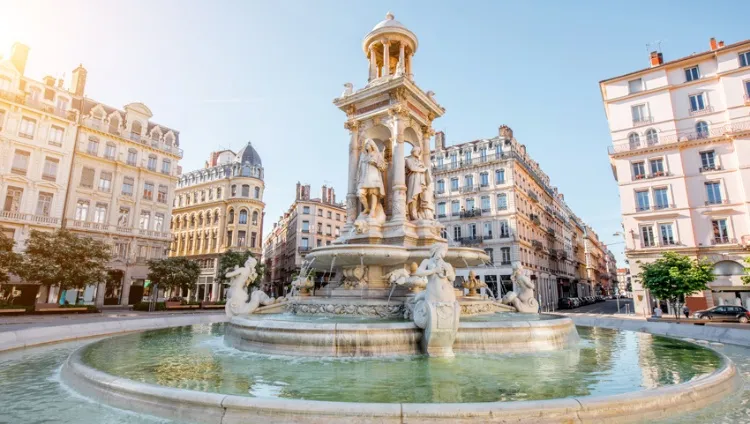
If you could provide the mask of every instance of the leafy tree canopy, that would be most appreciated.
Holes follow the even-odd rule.
[[[88,237],[76,235],[66,230],[60,230],[53,232],[45,232],[32,230],[27,243],[27,247],[19,274],[28,281],[35,282],[47,286],[59,285],[61,290],[84,288],[86,285],[106,281],[106,267],[111,258],[109,246],[104,242]]]
[[[750,284],[750,266],[746,267],[745,268],[745,272],[749,275],[746,275],[742,277],[741,278],[744,284],[746,285]],[[744,262],[750,265],[750,256],[744,259]]]
[[[242,267],[246,261],[253,254],[248,250],[244,251],[228,251],[224,253],[219,257],[218,266],[218,271],[216,281],[221,284],[228,284],[229,280],[225,276],[225,274],[236,266]],[[264,267],[259,259],[257,258],[256,268],[257,276],[256,280],[249,283],[249,287],[255,285],[262,278],[264,271]]]
[[[149,271],[147,278],[154,284],[158,284],[159,288],[170,289],[180,289],[191,288],[197,281],[200,274],[200,267],[196,262],[182,257],[172,257],[174,258],[154,259],[148,261]]]
[[[21,260],[21,256],[13,251],[14,241],[2,232],[2,227],[0,227],[0,284],[9,281],[9,273],[18,273],[18,269]]]
[[[708,289],[708,283],[714,280],[713,266],[710,262],[691,259],[687,256],[678,254],[674,252],[665,252],[662,257],[651,263],[645,263],[641,265],[642,269],[640,276],[644,287],[648,289],[656,298],[673,301],[696,292]]]

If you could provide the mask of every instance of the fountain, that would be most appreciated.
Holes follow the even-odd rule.
[[[734,365],[721,354],[694,344],[642,334],[592,328],[579,333],[570,318],[540,313],[533,282],[517,262],[513,267],[514,291],[500,294],[501,300],[478,295],[483,283],[472,275],[464,284],[469,296],[454,288],[455,268],[479,266],[490,262],[483,250],[453,245],[441,235],[444,227],[434,217],[434,184],[429,165],[431,124],[445,112],[430,93],[417,88],[412,75],[412,58],[417,49],[417,37],[390,14],[365,37],[362,47],[370,62],[368,84],[356,92],[350,83],[334,104],[347,114],[346,128],[350,131],[346,225],[335,244],[312,249],[286,297],[275,300],[256,290],[247,298],[246,283],[256,277],[254,258],[225,274],[231,280],[226,311],[228,322],[219,328],[189,327],[127,335],[85,346],[72,353],[61,369],[62,380],[81,393],[122,408],[190,422],[306,422],[325,423],[380,422],[620,422],[649,420],[702,407],[732,394],[741,383]],[[333,276],[325,289],[315,291],[310,275],[314,270]],[[630,367],[644,374],[630,379]],[[657,379],[647,374],[655,370],[665,371]],[[627,361],[628,373],[616,362]],[[676,361],[671,355],[687,352]]]

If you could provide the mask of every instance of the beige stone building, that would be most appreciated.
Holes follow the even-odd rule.
[[[198,261],[202,270],[196,288],[182,295],[198,300],[216,301],[224,297],[223,287],[215,282],[219,256],[228,250],[249,251],[260,260],[265,205],[263,198],[265,187],[262,160],[253,145],[249,143],[235,154],[231,149],[212,153],[204,168],[181,175],[178,182],[171,225],[173,238],[170,256],[185,257]]]
[[[311,198],[310,186],[297,183],[295,200],[288,210],[273,226],[271,231],[264,241],[264,251],[263,258],[266,273],[265,280],[271,283],[274,291],[278,294],[283,293],[283,287],[292,281],[292,275],[299,272],[307,253],[314,248],[332,244],[335,239],[339,237],[346,222],[346,211],[344,205],[336,202],[334,189],[324,185],[321,190],[321,198]],[[327,280],[331,276],[325,273],[321,273],[315,276],[315,281],[319,283]]]
[[[123,305],[140,301],[147,272],[146,259],[164,257],[171,238],[167,226],[170,215],[178,160],[182,157],[178,132],[151,121],[152,112],[142,103],[132,103],[120,109],[91,100],[85,91],[87,72],[81,65],[73,71],[71,87],[65,88],[62,81],[47,76],[42,83],[24,76],[29,47],[15,44],[10,60],[0,63],[0,129],[0,183],[4,202],[0,222],[8,234],[16,240],[18,249],[22,249],[31,229],[51,230],[65,228],[103,240],[112,246],[113,260],[108,267],[122,271],[122,288],[113,294]],[[97,294],[101,303],[105,291],[89,287],[84,292],[70,291],[64,296],[71,304],[79,300],[89,304]],[[39,303],[56,298],[57,292],[54,286],[51,292],[38,294]]]

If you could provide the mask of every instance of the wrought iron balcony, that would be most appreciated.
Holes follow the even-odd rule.
[[[750,127],[750,120],[745,120],[738,122],[732,122],[722,125],[712,125],[710,128],[699,131],[692,130],[676,132],[672,134],[663,135],[659,134],[658,145],[664,146],[682,143],[700,139],[719,137],[730,134],[747,131]],[[649,146],[644,143],[631,143],[628,139],[612,144],[608,149],[610,155],[638,150]]]
[[[312,247],[310,246],[299,246],[298,248],[298,252],[307,254],[306,253],[312,250]]]
[[[555,236],[555,232],[554,228],[550,227],[548,227],[547,230],[547,234],[554,237]]]
[[[716,200],[711,200],[705,201],[705,206],[728,204],[730,204],[729,203],[728,199],[714,199]]]
[[[723,169],[721,165],[711,165],[709,166],[704,166],[699,168],[699,173],[721,170]]]
[[[537,240],[533,240],[531,241],[532,247],[536,250],[540,250],[543,248],[543,244],[539,241]]]
[[[460,188],[460,193],[469,193],[478,191],[478,186],[472,185],[467,185]]]
[[[531,200],[535,202],[539,202],[539,199],[537,195],[533,191],[529,190],[527,190],[527,193]]]
[[[649,116],[646,116],[642,117],[632,119],[633,127],[636,127],[649,124],[653,122],[653,117]]]
[[[714,110],[713,106],[709,105],[707,105],[702,109],[690,110],[689,112],[691,116],[698,116],[708,114],[713,112]]]
[[[463,245],[471,246],[472,245],[477,245],[481,243],[482,242],[482,238],[478,237],[474,236],[476,237],[464,237],[460,239],[460,243]]]
[[[532,222],[536,225],[540,226],[541,224],[541,222],[539,216],[535,214],[530,214],[529,217]]]
[[[711,240],[711,244],[714,245],[733,244],[737,244],[737,239],[733,238],[723,237],[715,237]]]
[[[464,210],[460,212],[460,217],[463,218],[468,218],[477,217],[482,215],[482,211],[479,209],[474,208],[469,210]]]

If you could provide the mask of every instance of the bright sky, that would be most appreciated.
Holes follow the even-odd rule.
[[[180,163],[185,171],[202,167],[210,151],[220,148],[238,149],[250,139],[262,157],[266,175],[266,230],[290,206],[296,182],[310,183],[316,195],[323,183],[333,184],[341,201],[346,191],[348,137],[343,125],[345,115],[330,103],[349,81],[358,89],[366,83],[368,65],[361,48],[361,38],[390,11],[419,37],[420,44],[414,63],[415,80],[421,88],[432,91],[448,112],[434,123],[435,130],[445,130],[448,145],[496,135],[498,126],[506,123],[562,191],[569,205],[609,244],[622,262],[623,243],[613,233],[620,230],[620,204],[605,148],[611,143],[597,81],[648,66],[648,43],[660,42],[666,61],[708,49],[708,39],[713,36],[730,43],[746,39],[750,1],[630,1],[618,7],[613,2],[509,1],[492,0],[452,2],[414,1],[347,2],[341,1],[249,1],[131,0],[124,2],[93,0],[0,0],[0,49],[6,56],[16,39],[32,47],[26,75],[39,79],[47,74],[66,77],[66,87],[72,70],[81,62],[88,70],[87,95],[117,107],[138,100],[154,111],[154,121],[180,130],[185,157]]]

